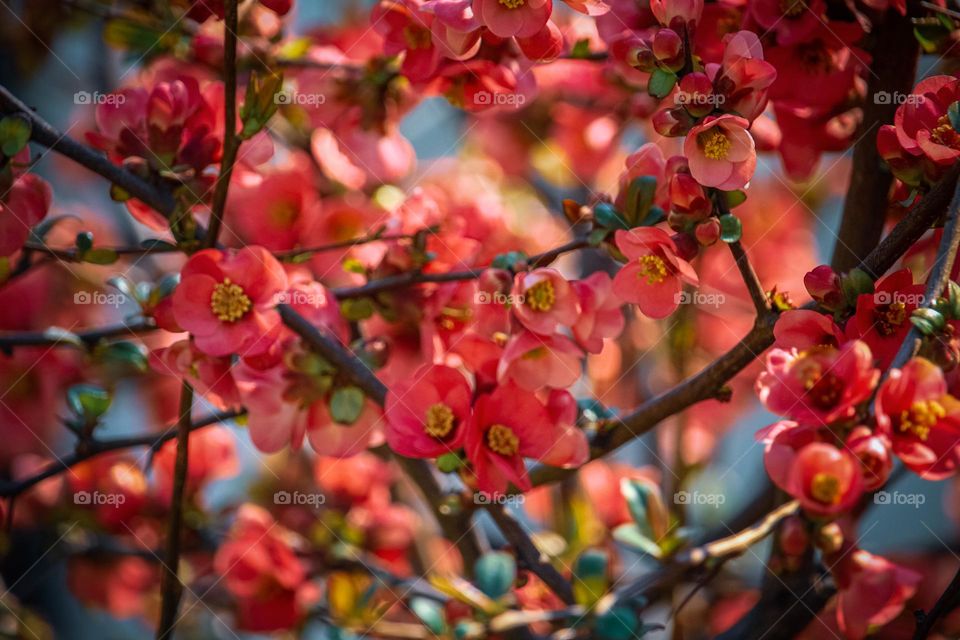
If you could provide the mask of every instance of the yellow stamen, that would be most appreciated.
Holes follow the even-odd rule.
[[[878,306],[874,313],[874,318],[876,322],[878,332],[884,336],[890,336],[896,333],[907,318],[906,308],[904,304],[900,302],[887,304],[885,310]]]
[[[914,434],[922,441],[927,441],[930,431],[946,413],[944,407],[935,400],[915,402],[908,410],[901,411],[899,430],[903,432],[909,432]]]
[[[551,281],[548,278],[537,283],[525,291],[524,303],[534,311],[542,312],[549,311],[555,303],[555,290]]]
[[[499,3],[508,9],[515,9],[521,7],[525,4],[525,0],[499,0]]]
[[[698,142],[706,157],[712,160],[723,160],[727,158],[731,146],[730,139],[718,128],[716,127],[707,132],[702,133],[698,138]]]
[[[639,257],[640,269],[637,276],[641,278],[646,278],[646,282],[651,285],[661,283],[668,276],[668,271],[664,260],[658,256],[652,254]]]
[[[839,501],[840,495],[840,483],[838,478],[832,474],[822,473],[816,473],[812,479],[811,494],[816,501],[826,504],[835,504]]]
[[[500,424],[495,424],[487,431],[486,438],[488,447],[495,452],[505,456],[511,456],[517,453],[519,446],[519,438],[510,428]]]
[[[454,429],[455,416],[451,408],[443,403],[436,403],[429,407],[426,413],[425,425],[424,430],[426,434],[439,439],[446,437]]]
[[[408,26],[403,29],[403,36],[408,48],[416,50],[428,48],[432,42],[431,32],[427,29],[412,26]]]
[[[235,322],[244,316],[252,307],[251,301],[241,286],[231,282],[228,277],[216,285],[211,295],[210,302],[211,309],[217,318],[225,322]]]

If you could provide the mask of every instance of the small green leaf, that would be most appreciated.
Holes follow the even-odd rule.
[[[910,320],[913,325],[923,334],[927,336],[932,335],[944,329],[946,325],[946,321],[942,314],[933,309],[927,308],[918,308],[913,311]]]
[[[13,157],[25,147],[29,140],[32,130],[32,126],[30,122],[24,118],[18,115],[12,115],[3,118],[0,122],[0,150],[6,157]]]
[[[597,616],[594,627],[597,637],[603,640],[629,640],[635,637],[634,634],[639,622],[637,615],[631,608],[623,606],[614,606]]]
[[[115,184],[111,184],[109,191],[110,197],[113,201],[123,203],[128,201],[132,197],[130,193],[121,187]]]
[[[960,131],[960,102],[954,101],[948,108],[947,112],[951,126],[956,131]]]
[[[736,207],[743,203],[747,198],[746,193],[741,190],[736,190],[732,191],[721,192],[728,208],[731,209]]]
[[[476,584],[482,592],[492,599],[497,599],[508,592],[516,579],[516,565],[514,557],[510,554],[503,552],[493,552],[484,555],[478,560],[475,566]]]
[[[658,206],[655,205],[650,207],[645,218],[639,222],[638,226],[643,226],[645,227],[654,226],[664,221],[667,217],[666,213]]]
[[[633,523],[626,523],[615,528],[613,532],[614,539],[624,545],[642,553],[645,553],[655,558],[660,559],[663,554],[659,545],[645,534],[639,526]]]
[[[129,341],[112,342],[98,351],[98,355],[101,360],[107,363],[115,363],[132,369],[142,373],[147,371],[148,365],[146,354],[141,346]]]
[[[168,251],[172,252],[177,250],[176,245],[158,238],[150,238],[144,240],[140,243],[140,247],[149,251]]]
[[[652,72],[648,85],[648,93],[653,96],[659,98],[666,97],[673,89],[677,81],[677,76],[673,72],[658,68]]]
[[[626,196],[625,213],[627,220],[635,225],[646,216],[653,204],[657,186],[657,180],[655,176],[646,175],[637,177],[629,184]]]
[[[361,389],[355,386],[347,386],[336,389],[332,394],[330,400],[330,412],[331,416],[336,422],[346,425],[352,425],[359,417],[362,412],[364,405],[365,397]]]
[[[340,307],[342,315],[349,321],[358,321],[368,319],[373,316],[375,309],[373,302],[368,298],[359,298],[355,299],[346,299],[341,302]]]
[[[721,226],[721,240],[727,243],[737,242],[742,237],[742,225],[738,217],[732,214],[726,214],[719,217],[719,221]]]
[[[439,470],[444,473],[452,473],[463,467],[464,463],[460,456],[454,452],[449,452],[438,457],[436,461],[436,465]]]
[[[436,601],[428,598],[420,597],[413,597],[409,603],[410,609],[433,634],[442,634],[445,628],[445,618],[443,606]]]
[[[626,478],[622,478],[620,484],[620,490],[626,502],[632,518],[644,531],[646,535],[652,535],[652,530],[649,525],[649,518],[648,509],[651,498],[652,487],[647,483],[636,479]]]
[[[594,206],[594,216],[598,224],[609,229],[629,229],[630,227],[625,217],[610,203],[602,202]]]
[[[506,253],[500,254],[495,257],[491,263],[492,268],[511,270],[521,268],[525,265],[528,258],[527,254],[522,251],[512,251]]]
[[[856,268],[841,277],[841,290],[848,305],[855,306],[859,295],[864,294],[869,294],[874,292],[874,281],[863,270]]]
[[[119,257],[115,249],[105,248],[98,248],[96,249],[92,249],[82,252],[81,257],[84,262],[101,265],[107,265],[115,263]]]
[[[570,58],[583,59],[589,58],[591,54],[590,49],[590,43],[589,39],[584,38],[577,41],[570,50]]]
[[[67,399],[69,407],[76,415],[89,421],[94,421],[104,414],[109,409],[111,402],[110,394],[102,388],[94,385],[81,384],[70,387],[67,392]]]
[[[604,242],[611,230],[605,228],[593,229],[588,236],[588,242],[590,246],[597,247],[601,245]]]
[[[576,578],[573,582],[574,597],[577,603],[588,608],[593,606],[606,592],[609,586],[607,571],[608,558],[605,552],[594,549],[588,549],[579,556],[573,565],[573,573]]]
[[[349,273],[361,274],[361,275],[366,273],[366,268],[362,262],[359,259],[350,257],[343,260],[342,266],[343,270]]]

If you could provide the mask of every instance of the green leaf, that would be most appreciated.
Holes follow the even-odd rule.
[[[93,421],[100,417],[109,409],[111,402],[110,394],[102,388],[94,385],[81,384],[70,387],[67,392],[67,399],[69,407],[76,415],[89,421]]]
[[[359,417],[364,407],[365,397],[361,389],[355,386],[346,386],[336,389],[332,394],[330,400],[330,412],[331,416],[336,422],[346,425],[352,425]]]
[[[30,122],[24,118],[18,115],[12,115],[3,118],[0,122],[0,150],[6,157],[13,157],[25,147],[29,140],[32,130],[32,126]]]
[[[956,131],[960,131],[960,102],[954,101],[948,108],[947,112],[951,126]]]
[[[946,325],[946,321],[942,314],[935,310],[930,308],[922,308],[914,309],[910,319],[911,323],[923,334],[927,336],[932,335],[944,329]]]
[[[602,244],[610,232],[610,229],[602,228],[598,229],[595,229],[591,231],[588,237],[588,242],[590,246],[597,247]]]
[[[151,238],[143,240],[140,244],[140,247],[146,250],[159,251],[173,251],[177,250],[176,245],[164,240],[157,238]]]
[[[420,597],[413,597],[409,603],[410,609],[431,632],[438,635],[444,632],[445,626],[445,618],[443,606],[436,601],[428,598]]]
[[[848,305],[855,306],[859,295],[864,294],[869,294],[874,292],[874,282],[863,270],[856,268],[841,277],[841,290]]]
[[[634,633],[639,623],[637,615],[631,608],[623,606],[614,606],[596,617],[594,628],[597,636],[603,640],[629,640],[635,637]]]
[[[349,321],[358,321],[367,319],[373,316],[375,309],[373,302],[368,298],[358,298],[356,299],[345,299],[340,304],[341,314]]]
[[[746,193],[741,190],[736,190],[732,191],[721,192],[728,208],[731,209],[736,207],[743,203],[747,198]]]
[[[484,555],[478,560],[475,566],[475,581],[480,590],[490,598],[497,599],[508,592],[516,579],[516,565],[514,557],[510,554],[503,552],[493,552]]]
[[[650,207],[645,218],[639,222],[638,226],[643,226],[645,227],[654,226],[664,221],[667,217],[666,213],[658,206],[655,205]]]
[[[625,213],[627,220],[635,225],[640,220],[646,216],[652,206],[657,186],[657,181],[656,177],[647,175],[636,177],[629,185],[626,196]]]
[[[148,367],[148,362],[144,350],[141,346],[129,341],[112,342],[98,351],[98,355],[100,359],[108,363],[114,363],[131,368],[142,373],[147,371]]]
[[[642,553],[645,553],[655,558],[660,559],[663,553],[659,545],[645,534],[637,524],[631,523],[626,523],[615,528],[613,532],[614,539],[624,545]]]
[[[628,230],[630,226],[624,216],[610,203],[602,202],[594,206],[594,216],[598,224],[609,229],[621,229]]]
[[[628,478],[622,478],[620,484],[620,490],[626,502],[632,518],[641,528],[648,535],[652,535],[652,530],[649,524],[649,517],[648,510],[651,499],[651,493],[653,490],[650,485],[645,482],[636,479]]]
[[[677,77],[675,73],[663,69],[657,68],[652,72],[648,85],[648,93],[653,96],[659,98],[666,97],[673,89],[677,81]]]
[[[590,40],[585,38],[577,41],[570,50],[569,57],[577,59],[582,59],[589,58],[591,54],[590,47]]]
[[[495,257],[491,263],[492,268],[514,270],[521,267],[526,264],[528,257],[526,253],[522,251],[513,251],[501,254]]]
[[[608,559],[605,552],[594,549],[587,549],[576,560],[573,567],[573,573],[576,578],[573,582],[574,597],[577,603],[588,608],[593,606],[608,590],[609,582],[607,575],[607,567]]]
[[[738,241],[742,235],[742,225],[739,219],[734,214],[726,214],[719,217],[719,221],[721,226],[721,232],[720,239],[727,243],[732,243]]]
[[[357,258],[350,257],[343,260],[342,266],[343,270],[349,273],[361,274],[361,275],[366,273],[366,266]]]
[[[82,252],[81,257],[84,262],[101,265],[107,265],[115,263],[119,257],[115,249],[105,248],[98,248],[96,249],[92,249]]]
[[[464,463],[460,456],[454,452],[449,452],[438,457],[436,461],[436,465],[439,470],[444,473],[452,473],[463,467]]]

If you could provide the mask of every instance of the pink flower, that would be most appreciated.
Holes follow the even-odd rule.
[[[847,451],[839,449],[830,444],[821,442],[812,442],[799,449],[788,468],[784,483],[781,488],[799,501],[805,510],[817,516],[835,516],[853,507],[859,499],[864,490],[859,461]]]
[[[846,331],[848,337],[860,339],[869,346],[879,366],[884,368],[890,365],[912,326],[909,319],[913,311],[924,302],[924,286],[913,284],[913,277],[910,269],[901,269],[882,278],[876,282],[874,293],[860,294],[857,299],[855,316],[848,321]]]
[[[654,199],[654,203],[666,210],[670,204],[669,185],[665,177],[667,163],[660,148],[655,143],[646,143],[635,152],[627,157],[625,161],[624,171],[618,176],[618,193],[615,202],[616,206],[622,210],[625,206],[628,189],[633,180],[642,176],[651,176],[657,179],[657,186]]]
[[[838,624],[849,640],[862,640],[879,628],[890,622],[902,612],[906,603],[915,593],[922,577],[919,573],[892,563],[884,558],[858,549],[841,558],[833,570],[839,589],[837,611]]]
[[[180,340],[168,346],[150,351],[149,360],[152,369],[162,374],[178,376],[190,382],[193,388],[219,409],[225,409],[239,404],[239,396],[231,372],[231,359],[225,356],[209,356],[197,349],[191,340]]]
[[[774,327],[775,347],[787,350],[791,349],[802,350],[823,346],[829,346],[836,347],[846,341],[840,328],[830,317],[811,310],[797,309],[783,312],[778,319]]]
[[[688,262],[677,255],[677,246],[667,233],[661,229],[653,227],[638,227],[629,231],[617,230],[615,237],[616,245],[628,261],[615,276],[613,283],[613,291],[621,300],[638,305],[642,313],[652,318],[663,318],[671,314],[678,306],[683,283],[698,286],[699,280],[696,273]]]
[[[539,334],[548,335],[555,333],[560,326],[570,327],[576,322],[578,315],[578,301],[576,293],[570,283],[556,270],[547,268],[540,268],[527,272],[517,273],[513,288],[513,310],[520,322],[529,330]]]
[[[851,341],[839,347],[815,347],[802,352],[773,349],[767,357],[767,370],[759,375],[756,382],[757,393],[768,410],[795,420],[828,424],[834,421],[853,417],[857,405],[869,397],[879,378],[879,370],[873,368],[871,350],[861,341]]]
[[[240,508],[226,540],[217,551],[213,563],[216,573],[223,577],[224,587],[238,599],[237,605],[240,627],[246,630],[263,632],[289,628],[295,625],[304,613],[297,605],[297,591],[305,584],[307,577],[306,570],[291,544],[293,534],[275,521],[269,513],[260,507],[245,503]]]
[[[580,376],[583,353],[568,337],[558,334],[543,336],[524,330],[510,338],[503,351],[497,370],[497,380],[502,383],[511,380],[524,390],[535,391],[544,387],[557,388],[566,388],[574,384]]]
[[[746,119],[730,114],[710,116],[690,130],[684,141],[683,150],[688,160],[691,174],[702,185],[728,191],[740,189],[749,182],[755,170],[757,159],[753,139],[747,130],[749,123]]]
[[[475,403],[473,414],[467,427],[465,442],[465,452],[472,464],[477,478],[478,488],[483,492],[494,495],[503,494],[511,482],[520,490],[529,490],[531,486],[524,462],[524,458],[540,459],[548,453],[555,440],[556,431],[547,409],[533,394],[509,383],[497,387],[492,393],[480,396]]]
[[[942,370],[925,358],[914,358],[901,369],[892,370],[880,389],[876,401],[877,431],[891,440],[893,451],[907,467],[927,480],[940,480],[955,474],[960,463],[960,402],[947,392],[947,386]]]
[[[685,25],[690,29],[697,23],[703,11],[704,4],[703,0],[651,0],[650,9],[661,25],[675,29]]]
[[[786,2],[779,0],[759,0],[750,4],[750,14],[765,31],[773,31],[776,35],[777,44],[786,46],[805,41],[815,33],[825,10],[825,3],[821,0]]]
[[[404,54],[401,69],[404,75],[414,81],[428,80],[439,66],[441,52],[435,47],[431,27],[434,16],[424,11],[422,0],[381,0],[374,8],[371,14],[371,22],[375,30],[384,37],[384,52],[391,56]]]
[[[845,445],[860,461],[865,491],[873,491],[878,489],[886,483],[892,469],[893,463],[889,441],[886,437],[873,433],[867,426],[857,426],[846,438]]]
[[[840,276],[828,265],[821,265],[804,274],[804,286],[812,299],[829,309],[838,307],[843,301],[843,296],[840,284]]]
[[[385,407],[387,424],[386,437],[390,448],[404,456],[420,458],[433,458],[459,449],[463,445],[464,429],[471,410],[471,389],[463,375],[455,369],[438,365],[425,365],[412,374],[411,380],[394,385],[387,393]]]
[[[722,108],[726,111],[736,113],[752,122],[764,111],[768,98],[768,91],[777,78],[777,69],[764,59],[763,49],[757,34],[744,30],[726,37],[722,61],[718,69],[708,65],[708,71],[713,79],[717,94],[723,96]]]
[[[481,33],[480,24],[473,13],[472,0],[428,0],[422,4],[423,11],[431,13],[436,17],[431,24],[431,28],[434,44],[445,57],[455,60],[465,60],[473,57],[479,49],[481,42]]]
[[[493,34],[502,38],[534,36],[545,25],[552,12],[552,0],[473,0],[473,10],[478,20],[490,30]]]
[[[193,335],[198,349],[209,355],[222,356],[234,353],[251,356],[261,354],[271,347],[278,335],[281,327],[279,315],[274,309],[277,294],[287,287],[287,278],[282,266],[265,248],[250,246],[239,250],[227,252],[211,249],[201,251],[191,256],[181,273],[181,281],[174,293],[173,312],[178,324]]]
[[[564,468],[578,467],[588,462],[590,458],[589,443],[585,432],[577,426],[578,408],[576,399],[569,392],[564,390],[555,389],[550,392],[547,402],[548,411],[557,431],[553,445],[540,459],[542,463],[552,466]]]
[[[960,157],[960,134],[952,128],[947,109],[960,98],[960,80],[954,76],[944,75],[937,75],[923,79],[913,90],[911,98],[897,108],[894,120],[894,124],[898,140],[905,151],[915,156],[924,155],[934,163],[946,165],[950,164]]]
[[[585,278],[572,283],[580,303],[580,314],[572,328],[574,336],[580,346],[590,353],[600,353],[603,348],[604,340],[618,337],[623,329],[625,321],[621,308],[622,302],[614,292],[611,278],[606,272],[598,271]]]
[[[10,256],[21,248],[28,238],[32,228],[46,217],[52,201],[52,190],[47,182],[35,174],[27,173],[16,178],[7,192],[0,197],[0,257]]]

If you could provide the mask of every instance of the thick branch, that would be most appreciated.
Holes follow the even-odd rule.
[[[959,568],[950,583],[929,612],[924,613],[921,609],[915,612],[917,624],[913,640],[923,640],[928,637],[935,627],[938,620],[960,606],[960,570]]]

